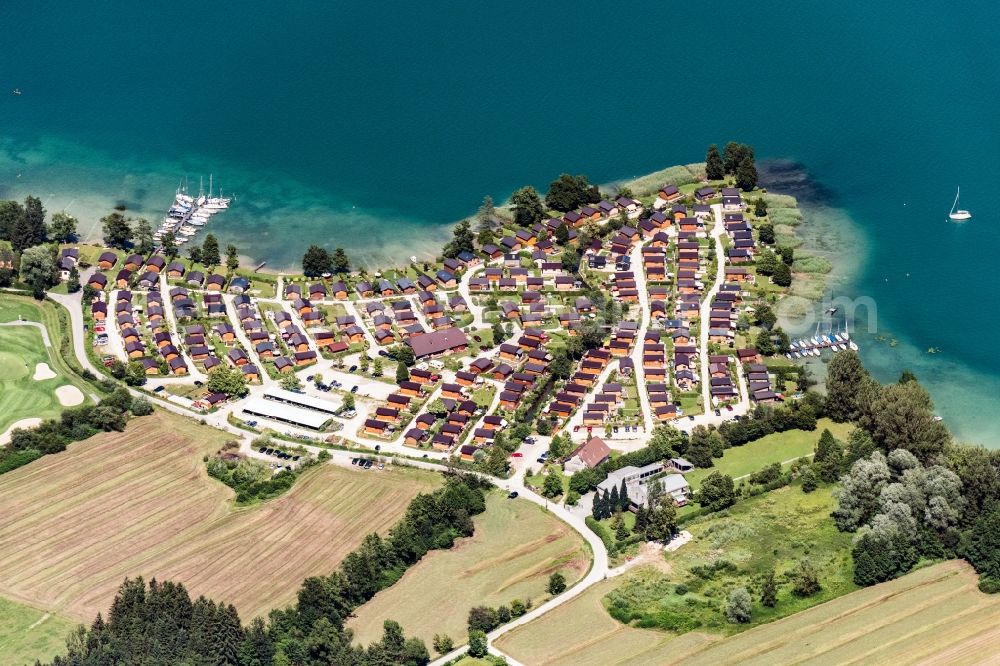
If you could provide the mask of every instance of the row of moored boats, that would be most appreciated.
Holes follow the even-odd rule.
[[[154,240],[158,242],[169,232],[173,232],[176,245],[182,245],[196,235],[200,229],[206,225],[213,215],[227,210],[232,202],[231,198],[223,197],[221,193],[217,196],[213,196],[210,184],[209,195],[201,193],[196,197],[189,195],[183,187],[179,187],[175,195],[175,199],[158,229],[154,234]]]
[[[835,352],[843,351],[849,349],[856,351],[859,349],[857,344],[850,339],[849,334],[846,330],[842,333],[818,334],[811,338],[793,341],[790,345],[790,350],[785,356],[790,359],[795,359],[820,356],[823,350],[829,350]]]

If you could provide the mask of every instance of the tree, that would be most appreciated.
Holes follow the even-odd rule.
[[[554,238],[557,243],[564,246],[569,240],[570,233],[569,226],[565,222],[561,222],[555,229],[554,234]]]
[[[819,592],[821,588],[816,570],[808,559],[803,558],[791,573],[791,579],[793,583],[793,592],[799,596],[811,596]]]
[[[775,571],[769,568],[765,573],[761,583],[761,604],[766,607],[774,607],[777,602],[777,596],[778,588],[775,576]]]
[[[540,197],[535,189],[530,186],[525,186],[514,192],[511,197],[511,203],[513,207],[515,223],[519,226],[524,227],[530,226],[541,221],[544,217],[544,208]]]
[[[752,156],[747,156],[740,162],[736,172],[736,185],[744,191],[749,192],[756,188],[758,180],[758,175]]]
[[[711,144],[708,149],[706,157],[706,178],[711,181],[722,180],[725,176],[725,171],[723,161],[720,155],[716,144]]]
[[[546,497],[551,498],[555,498],[562,494],[563,490],[563,486],[561,481],[555,473],[551,473],[547,475],[543,484],[542,494]]]
[[[303,272],[306,277],[315,278],[327,273],[333,273],[333,261],[326,249],[316,245],[310,245],[304,254],[302,261]]]
[[[698,468],[709,468],[714,465],[711,447],[707,434],[704,436],[696,435],[692,432],[692,437],[684,454],[689,461]],[[700,428],[705,429],[700,426],[696,426],[696,431]]]
[[[355,399],[353,393],[347,393],[344,397],[343,403],[345,410],[351,410],[355,409]]]
[[[443,250],[443,255],[447,258],[454,258],[463,252],[473,252],[475,248],[474,241],[474,237],[469,220],[462,220],[456,226],[453,233],[453,238],[450,242],[446,244]]]
[[[843,448],[828,429],[824,429],[816,446],[813,462],[819,476],[824,482],[831,483],[837,480],[840,475],[843,456]]]
[[[145,218],[141,218],[136,221],[134,234],[135,244],[135,251],[140,254],[145,256],[151,254],[154,248],[153,232],[150,223]]]
[[[193,245],[188,248],[188,259],[194,264],[198,264],[202,263],[202,251],[200,246],[196,245]]]
[[[477,231],[481,233],[487,231],[492,232],[494,226],[493,219],[496,213],[494,202],[490,195],[486,195],[476,214],[477,226]]]
[[[790,286],[792,282],[792,274],[789,265],[783,262],[776,263],[772,277],[772,281],[776,286],[786,287]]]
[[[213,234],[208,234],[205,239],[202,245],[202,263],[210,269],[220,265],[221,261],[220,250],[218,242],[216,238]]]
[[[168,231],[161,237],[161,246],[163,254],[169,259],[172,260],[178,256],[178,249],[176,243],[176,237],[173,231]]]
[[[769,245],[774,245],[776,238],[774,227],[772,224],[762,224],[758,226],[758,238],[761,243]]]
[[[475,658],[480,658],[485,657],[488,653],[488,647],[487,638],[485,632],[481,630],[470,630],[468,640],[468,651],[469,655]]]
[[[871,529],[866,528],[860,532],[853,545],[852,556],[854,563],[854,583],[866,586],[893,579],[910,570],[917,559],[917,554],[910,541],[898,528],[883,526]]]
[[[350,272],[350,262],[346,253],[342,247],[337,247],[334,251],[332,258],[334,272],[343,275]]]
[[[80,276],[79,271],[75,265],[70,268],[67,283],[67,291],[70,293],[75,293],[81,289]]]
[[[560,256],[561,265],[564,270],[570,273],[577,273],[580,266],[581,255],[577,248],[573,247],[568,247],[563,250]]]
[[[755,260],[755,264],[757,268],[757,272],[761,275],[773,275],[779,263],[778,258],[771,249],[764,247]]]
[[[372,369],[372,375],[375,377],[381,377],[383,374],[383,363],[381,357],[377,357],[374,361]]]
[[[977,518],[972,528],[964,535],[960,551],[962,556],[985,578],[993,580],[1000,580],[1000,507],[994,505],[991,509]]]
[[[757,307],[755,311],[755,318],[754,323],[764,329],[771,330],[777,322],[777,317],[769,305],[763,304]]]
[[[470,631],[479,630],[486,632],[491,631],[498,626],[498,619],[496,611],[492,608],[485,606],[476,606],[469,610],[467,621],[467,625]]]
[[[781,246],[777,248],[777,251],[780,256],[783,263],[788,266],[792,265],[794,261],[794,248],[790,246]]]
[[[818,486],[818,477],[812,465],[806,467],[801,477],[802,482],[801,485],[803,492],[808,493],[815,491]]]
[[[226,250],[226,266],[229,273],[232,273],[236,271],[240,264],[237,247],[231,244],[228,244]]]
[[[124,380],[129,386],[142,386],[146,381],[146,375],[144,366],[139,361],[129,361],[126,366]]]
[[[772,340],[770,331],[765,330],[761,330],[757,335],[755,339],[755,346],[758,352],[763,356],[771,356],[775,354],[776,350],[775,344]]]
[[[768,212],[768,205],[766,200],[762,197],[758,197],[754,203],[754,215],[759,218],[762,218],[766,216]],[[773,232],[773,226],[772,229]]]
[[[404,363],[397,363],[396,367],[395,376],[397,383],[400,383],[404,381],[408,381],[410,377],[409,371]]]
[[[696,496],[698,503],[712,511],[717,511],[728,507],[735,503],[736,498],[734,482],[731,476],[715,471],[708,475],[704,480]]]
[[[848,473],[841,478],[841,487],[834,491],[838,504],[832,515],[840,531],[854,531],[871,520],[878,508],[878,502],[881,491],[890,480],[891,476],[887,460],[880,451],[876,451],[868,458],[863,458],[855,462]]]
[[[950,442],[950,435],[945,425],[934,418],[933,405],[929,395],[917,381],[900,384],[890,384],[880,388],[871,402],[862,404],[859,424],[870,433],[875,444],[885,452],[900,448],[911,452],[920,460],[926,462],[942,451]]]
[[[723,155],[724,169],[727,174],[736,174],[739,166],[745,159],[749,158],[752,162],[754,158],[754,153],[753,148],[745,144],[734,142],[728,142],[724,149]]]
[[[728,622],[735,624],[742,624],[749,623],[751,619],[752,603],[750,595],[745,587],[740,586],[734,589],[730,594],[725,605],[725,612]]]
[[[56,284],[57,274],[55,262],[51,251],[47,247],[40,245],[29,247],[22,252],[20,262],[20,271],[22,281],[31,286],[35,293],[35,297],[41,299],[48,288]]]
[[[48,237],[56,242],[63,243],[74,242],[77,238],[77,219],[71,215],[64,212],[60,212],[53,215],[48,228]]]
[[[223,393],[231,397],[239,398],[245,396],[249,391],[247,380],[240,369],[223,364],[221,364],[208,373],[207,389],[213,393]]]
[[[394,347],[389,355],[399,363],[401,363],[408,367],[415,365],[415,356],[412,349],[409,345],[404,344]]]
[[[13,247],[16,251],[21,251],[29,247],[44,243],[47,237],[47,228],[44,221],[45,213],[41,200],[35,197],[27,196],[21,214],[15,221],[10,239]]]
[[[434,649],[438,654],[443,655],[451,652],[454,648],[453,640],[446,634],[435,634],[432,641],[432,645]]]
[[[121,213],[116,211],[102,218],[101,219],[103,234],[103,241],[105,245],[113,248],[126,249],[129,245],[132,239],[132,229],[127,219]]]
[[[857,352],[849,349],[834,355],[828,366],[826,385],[827,389],[826,410],[828,416],[834,421],[841,422],[856,420],[859,414],[857,399],[863,384],[871,379]]]
[[[554,596],[563,592],[566,588],[566,583],[565,576],[560,572],[558,571],[551,574],[548,582],[547,591]]]
[[[629,536],[629,532],[625,525],[624,521],[620,513],[616,518],[614,527],[615,529],[615,539],[619,542],[625,541]]]
[[[647,512],[646,518],[647,522],[646,535],[654,540],[666,543],[672,539],[677,527],[677,514],[675,505],[671,497],[663,494],[659,482],[655,482],[661,492],[656,495],[655,499],[651,499],[651,505]]]
[[[302,389],[302,384],[298,376],[293,373],[290,373],[281,379],[280,385],[283,389],[293,391]]]
[[[582,175],[572,176],[563,172],[559,178],[551,183],[545,201],[550,208],[564,212],[571,210],[581,205],[600,201],[600,195],[596,186],[591,185],[586,177]]]

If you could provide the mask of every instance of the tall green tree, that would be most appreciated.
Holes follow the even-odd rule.
[[[710,474],[704,479],[696,496],[698,503],[712,511],[718,511],[734,504],[736,500],[735,487],[732,477],[716,471]]]
[[[450,242],[446,244],[443,250],[443,255],[447,258],[454,258],[463,252],[472,252],[476,249],[474,244],[475,238],[468,220],[462,220],[455,226],[453,234],[453,238]]]
[[[219,266],[221,262],[220,250],[218,241],[213,234],[208,234],[205,239],[202,245],[202,261],[204,265],[210,269]]]
[[[334,272],[342,275],[350,272],[350,262],[346,253],[342,247],[336,247],[332,255],[333,271]]]
[[[845,422],[855,420],[859,414],[857,399],[861,391],[862,385],[872,379],[865,368],[857,352],[850,350],[846,350],[833,356],[827,368],[827,376],[826,385],[827,389],[826,410],[828,416],[836,422]]]
[[[29,247],[43,243],[47,237],[47,228],[45,222],[45,210],[40,199],[32,196],[27,196],[24,203],[24,214],[15,222],[14,233],[11,241],[15,249],[19,251]]]
[[[814,455],[813,464],[819,476],[823,481],[831,483],[837,480],[841,473],[843,461],[843,448],[828,429],[824,429],[817,444]]]
[[[326,249],[316,245],[310,245],[304,254],[302,261],[303,272],[306,277],[315,278],[327,273],[333,273],[333,263],[332,258]]]
[[[748,158],[752,161],[754,158],[754,153],[753,148],[748,145],[736,142],[730,142],[725,145],[723,155],[724,169],[727,174],[735,174],[739,166],[744,160]]]
[[[756,188],[758,180],[758,174],[752,156],[748,156],[743,158],[736,170],[736,184],[741,190],[749,192]]]
[[[77,219],[71,215],[64,212],[54,213],[51,219],[49,226],[48,233],[49,238],[57,242],[64,243],[72,242],[77,240]]]
[[[79,271],[75,265],[70,268],[67,283],[67,291],[70,293],[75,293],[81,289],[80,276]]]
[[[514,192],[511,197],[511,203],[513,207],[514,215],[514,220],[517,225],[524,227],[530,226],[543,220],[544,214],[544,207],[537,191],[532,186],[525,186]]]
[[[239,266],[239,260],[238,249],[233,245],[231,244],[227,246],[226,253],[226,264],[228,272],[231,273],[235,272]]]
[[[579,206],[600,201],[600,194],[597,187],[590,184],[586,176],[580,175],[574,176],[564,173],[551,183],[545,199],[546,205],[555,210],[566,212]]]
[[[13,241],[15,232],[25,214],[23,205],[16,201],[10,200],[0,201],[0,239],[4,240]],[[15,246],[14,250],[19,251],[24,248]]]
[[[900,384],[889,384],[878,389],[873,400],[859,404],[859,424],[870,433],[876,446],[885,451],[904,448],[925,463],[941,452],[952,442],[946,426],[942,422],[935,420],[931,398],[925,389],[916,381]]]
[[[149,222],[145,218],[141,218],[136,221],[134,234],[135,246],[135,251],[140,254],[145,256],[151,254],[154,248],[153,232]]]
[[[706,179],[712,181],[722,180],[725,176],[725,170],[722,158],[720,155],[716,144],[711,144],[708,149],[706,157]]]
[[[776,581],[774,569],[768,569],[765,573],[761,582],[761,604],[766,607],[774,607],[777,602],[777,598],[778,586]]]
[[[168,231],[161,237],[161,246],[164,256],[171,260],[175,259],[179,253],[174,232]]]
[[[133,237],[133,231],[129,222],[122,213],[115,211],[106,216],[101,219],[103,234],[103,241],[106,246],[121,249],[125,249],[129,247]]]
[[[487,231],[492,231],[494,226],[493,219],[496,213],[496,211],[493,199],[490,195],[486,195],[476,214],[477,225],[476,230],[480,233]]]
[[[32,288],[36,298],[44,298],[45,291],[56,283],[57,277],[56,265],[51,251],[47,247],[39,245],[26,248],[21,254],[20,267],[21,279]]]

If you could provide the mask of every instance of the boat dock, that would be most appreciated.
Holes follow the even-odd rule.
[[[208,195],[204,194],[199,187],[199,194],[196,198],[188,194],[185,187],[179,186],[176,192],[174,201],[154,235],[154,240],[159,243],[167,233],[173,233],[176,246],[181,246],[196,235],[200,229],[206,225],[212,216],[228,209],[232,199],[213,195],[212,177],[210,175],[210,186]]]
[[[796,340],[791,343],[789,352],[785,354],[786,358],[794,360],[809,357],[819,357],[824,350],[829,350],[835,353],[849,349],[858,351],[859,347],[854,341],[850,340],[849,334],[845,329],[845,332],[837,334],[832,333],[815,335],[811,338]]]

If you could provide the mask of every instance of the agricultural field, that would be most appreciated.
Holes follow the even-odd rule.
[[[415,635],[430,644],[435,633],[446,633],[458,644],[465,640],[468,609],[478,605],[497,606],[510,603],[514,599],[531,600],[535,606],[548,596],[545,590],[549,575],[557,570],[562,571],[571,585],[584,574],[589,564],[589,556],[582,538],[569,527],[537,506],[524,500],[508,500],[502,492],[493,492],[487,499],[487,512],[475,518],[475,535],[459,542],[451,549],[431,552],[409,570],[395,585],[381,592],[359,609],[347,625],[355,631],[356,641],[366,645],[381,637],[383,620],[392,619],[400,623],[408,635]]]
[[[370,531],[384,531],[396,522],[415,493],[436,487],[438,476],[413,470],[358,471],[326,465],[306,471],[286,495],[256,506],[235,508],[233,490],[207,476],[202,456],[218,449],[227,435],[167,412],[131,421],[124,433],[104,433],[0,477],[0,570],[18,574],[0,579],[0,595],[76,620],[89,622],[99,611],[104,612],[125,576],[183,581],[193,596],[203,594],[235,605],[244,621],[292,601],[304,577],[330,572]]]
[[[695,490],[704,478],[714,471],[730,475],[735,479],[751,474],[774,462],[782,463],[812,454],[824,429],[829,429],[834,436],[845,443],[853,425],[846,423],[836,423],[826,418],[818,419],[816,431],[791,430],[772,434],[740,446],[726,449],[722,458],[714,459],[714,467],[694,470],[684,476]]]
[[[758,627],[688,654],[685,664],[766,664],[808,661],[814,664],[877,663],[911,664],[920,663],[956,664],[981,663],[995,659],[995,647],[1000,639],[1000,598],[978,592],[977,577],[970,567],[961,561],[949,561],[919,570],[893,581],[861,590],[779,621]]]
[[[64,651],[67,637],[77,624],[62,617],[4,599],[0,597],[0,663],[12,665],[34,664],[36,660],[48,660],[56,654]]]
[[[7,324],[21,319],[45,325],[50,342],[55,346],[62,338],[56,306],[50,303],[39,304],[33,300],[5,293],[0,299],[0,331],[0,433],[4,433],[15,423],[28,419],[43,419],[57,417],[65,406],[78,405],[93,388],[74,374],[60,355],[57,347],[46,347],[40,330],[36,326]]]

